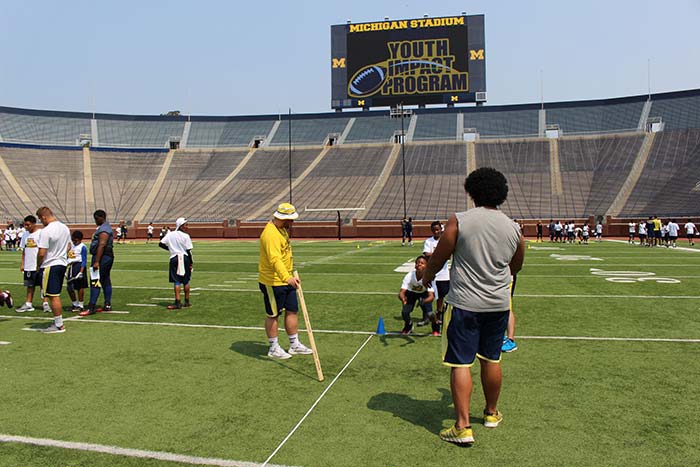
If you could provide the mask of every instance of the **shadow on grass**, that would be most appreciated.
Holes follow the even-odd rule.
[[[267,355],[268,349],[268,345],[257,341],[238,341],[232,343],[229,349],[232,351],[254,359],[271,363],[276,364],[309,379],[316,380],[315,374],[313,375],[307,374],[286,364],[286,360],[271,359]],[[305,358],[309,356],[301,356]],[[299,357],[291,357],[295,359]]]
[[[449,419],[454,416],[453,410],[450,406],[452,402],[450,391],[443,388],[437,388],[441,395],[440,400],[427,400],[415,399],[405,394],[391,393],[380,393],[371,397],[366,406],[371,410],[388,412],[414,425],[423,427],[431,433],[436,434],[444,427],[443,423],[445,419]]]

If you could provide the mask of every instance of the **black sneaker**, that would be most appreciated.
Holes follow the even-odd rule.
[[[189,300],[185,300],[184,304],[182,306],[186,308],[192,306]]]
[[[424,326],[430,323],[430,320],[428,319],[424,319],[418,322],[417,321],[417,326],[420,327]]]
[[[182,307],[181,302],[177,301],[175,301],[172,305],[168,305],[167,308],[169,310],[181,309]]]
[[[414,326],[412,321],[410,322],[405,324],[405,325],[402,331],[401,332],[402,335],[406,335],[410,334],[413,330]]]

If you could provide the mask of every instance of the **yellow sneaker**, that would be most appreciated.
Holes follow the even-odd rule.
[[[473,444],[474,442],[473,432],[471,427],[466,427],[461,429],[457,429],[454,425],[452,427],[441,430],[439,434],[440,438],[445,441],[450,442],[457,444]]]
[[[499,411],[490,414],[484,411],[484,426],[488,428],[495,428],[503,421],[503,414]]]

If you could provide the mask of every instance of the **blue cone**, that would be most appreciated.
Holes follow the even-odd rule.
[[[378,323],[376,333],[376,335],[386,335],[386,332],[383,317],[380,317]]]

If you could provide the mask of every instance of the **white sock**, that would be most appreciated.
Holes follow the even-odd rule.
[[[32,305],[32,303],[30,302],[25,302],[25,304],[27,307],[31,307]]]
[[[74,306],[78,306],[78,302],[76,301],[72,301],[72,305]]]
[[[272,338],[268,338],[268,341],[270,345],[270,348],[273,349],[277,347],[279,345],[278,341],[278,337],[274,337]]]
[[[298,334],[292,334],[288,335],[290,343],[290,346],[293,346],[297,344],[298,340]]]
[[[78,302],[78,306],[82,308],[83,306],[84,308],[84,302],[80,301]]]
[[[54,317],[54,322],[55,326],[59,328],[63,326],[63,320],[62,315],[58,315],[60,316]]]

